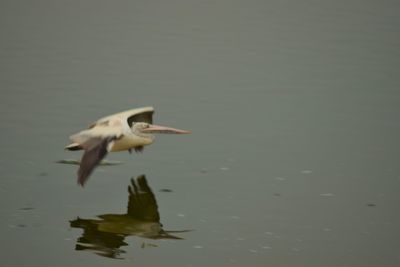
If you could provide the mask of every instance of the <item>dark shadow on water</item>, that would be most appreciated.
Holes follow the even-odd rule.
[[[105,214],[97,216],[100,219],[84,219],[78,218],[70,222],[70,227],[83,229],[82,236],[78,238],[75,250],[88,250],[105,257],[121,259],[120,255],[126,252],[120,248],[129,245],[124,241],[127,236],[135,236],[150,239],[181,239],[183,238],[172,234],[186,232],[189,230],[175,231],[168,231],[164,230],[160,220],[157,203],[154,194],[148,184],[145,175],[141,175],[135,179],[131,178],[131,185],[127,186],[129,195],[127,213],[125,214]],[[146,247],[146,243],[142,242],[142,248]],[[148,244],[148,246],[158,246],[153,244]]]

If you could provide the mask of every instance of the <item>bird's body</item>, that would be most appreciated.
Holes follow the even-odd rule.
[[[106,155],[109,152],[123,151],[128,150],[129,152],[133,149],[136,151],[142,151],[143,147],[152,144],[154,140],[152,133],[170,133],[181,134],[190,133],[187,131],[152,124],[152,117],[155,110],[151,107],[145,107],[130,110],[114,114],[100,119],[89,126],[89,128],[71,136],[72,143],[65,148],[72,151],[84,149],[85,151],[81,161],[80,168],[78,172],[78,183],[83,186],[86,181],[93,170]]]

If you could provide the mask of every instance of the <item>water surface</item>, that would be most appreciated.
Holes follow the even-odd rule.
[[[398,157],[400,129],[400,94],[399,5],[397,1],[182,1],[0,1],[0,117],[1,121],[0,204],[1,266],[8,266],[245,266],[399,266],[399,202],[400,170]],[[142,154],[116,153],[109,155],[108,160],[124,162],[115,166],[99,166],[84,189],[76,185],[76,166],[54,163],[66,159],[79,159],[81,154],[63,151],[69,136],[99,118],[123,110],[152,104],[156,109],[155,122],[191,130],[193,134],[185,136],[162,136]],[[87,250],[76,250],[77,241],[84,233],[82,228],[70,227],[75,219],[99,220],[98,215],[126,213],[129,179],[145,174],[157,200],[161,221],[165,230],[193,230],[178,235],[183,239],[150,239],[136,235],[125,236],[123,260],[104,257]]]

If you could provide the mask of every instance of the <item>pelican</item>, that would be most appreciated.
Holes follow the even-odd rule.
[[[145,146],[152,144],[155,138],[153,133],[187,134],[191,131],[182,130],[153,124],[153,119],[154,107],[142,107],[121,112],[104,117],[91,124],[87,129],[70,136],[72,143],[66,146],[65,149],[73,151],[84,149],[84,153],[80,162],[80,166],[78,172],[78,184],[83,187],[85,183],[94,169],[109,152],[126,151],[132,152],[132,149],[137,152],[141,152]]]

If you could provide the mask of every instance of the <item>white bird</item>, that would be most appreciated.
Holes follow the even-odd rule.
[[[129,150],[130,154],[133,148],[136,152],[141,152],[145,146],[153,143],[154,139],[153,133],[187,134],[191,131],[182,130],[164,126],[154,125],[152,118],[154,111],[154,107],[143,107],[114,114],[100,119],[89,126],[89,128],[69,137],[74,142],[64,148],[71,151],[79,150],[85,150],[80,163],[80,167],[78,171],[78,184],[83,186],[94,169],[106,155],[109,152]]]

